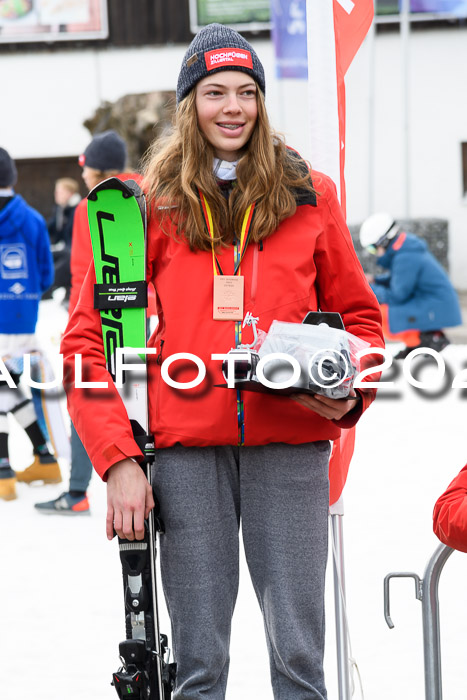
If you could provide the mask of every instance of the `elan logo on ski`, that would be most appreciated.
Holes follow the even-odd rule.
[[[102,283],[94,286],[94,308],[101,310],[124,308],[147,308],[147,284],[144,280],[131,283],[118,285]]]

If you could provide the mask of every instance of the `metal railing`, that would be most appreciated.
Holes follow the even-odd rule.
[[[337,514],[331,511],[330,519],[333,550],[334,598],[335,610],[336,641],[337,651],[337,660],[339,700],[351,700],[351,693],[350,662],[349,658],[348,627],[345,606],[345,579],[344,556],[343,527],[343,517],[341,513]]]
[[[416,573],[408,572],[394,572],[387,575],[384,580],[384,613],[387,624],[390,628],[394,627],[390,614],[390,579],[395,578],[413,578],[415,582],[415,588],[416,598],[422,602],[424,660],[425,700],[442,700],[442,682],[440,636],[439,609],[438,589],[440,576],[446,562],[454,550],[446,545],[440,544],[431,557],[425,569],[422,580]]]

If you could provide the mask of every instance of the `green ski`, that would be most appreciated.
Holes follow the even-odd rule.
[[[143,192],[135,181],[110,178],[96,186],[88,195],[88,217],[96,276],[94,306],[101,312],[102,334],[107,368],[121,394],[132,425],[134,436],[145,457],[143,467],[151,485],[151,465],[154,459],[154,440],[149,434],[146,363],[144,352],[147,339],[146,230],[146,205]],[[145,539],[141,541],[118,540],[123,573],[125,608],[126,640],[119,644],[119,654],[123,665],[112,677],[119,698],[129,697],[144,700],[170,700],[175,680],[175,665],[168,662],[169,653],[166,636],[159,632],[155,559],[157,554],[157,531],[163,532],[163,524],[158,514],[157,498],[156,508],[151,511],[146,527]],[[124,371],[123,348],[127,348],[126,355],[131,354],[131,364],[137,371]]]

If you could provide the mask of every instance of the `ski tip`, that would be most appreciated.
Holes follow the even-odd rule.
[[[88,200],[93,201],[97,200],[98,193],[107,190],[117,190],[122,192],[123,197],[127,198],[132,197],[138,197],[142,195],[142,191],[139,185],[136,181],[131,179],[129,180],[123,181],[115,177],[110,177],[97,185],[91,190],[87,196]]]

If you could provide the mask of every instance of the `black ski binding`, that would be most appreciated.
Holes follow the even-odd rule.
[[[156,530],[163,533],[164,525],[160,515],[160,505],[155,497],[155,506],[145,524],[145,539],[131,541],[118,538],[123,577],[125,609],[126,640],[120,643],[119,652],[122,665],[113,676],[112,684],[115,688],[120,699],[131,698],[138,700],[170,700],[175,683],[176,663],[169,663],[170,652],[167,637],[159,632],[155,568],[156,548]]]

